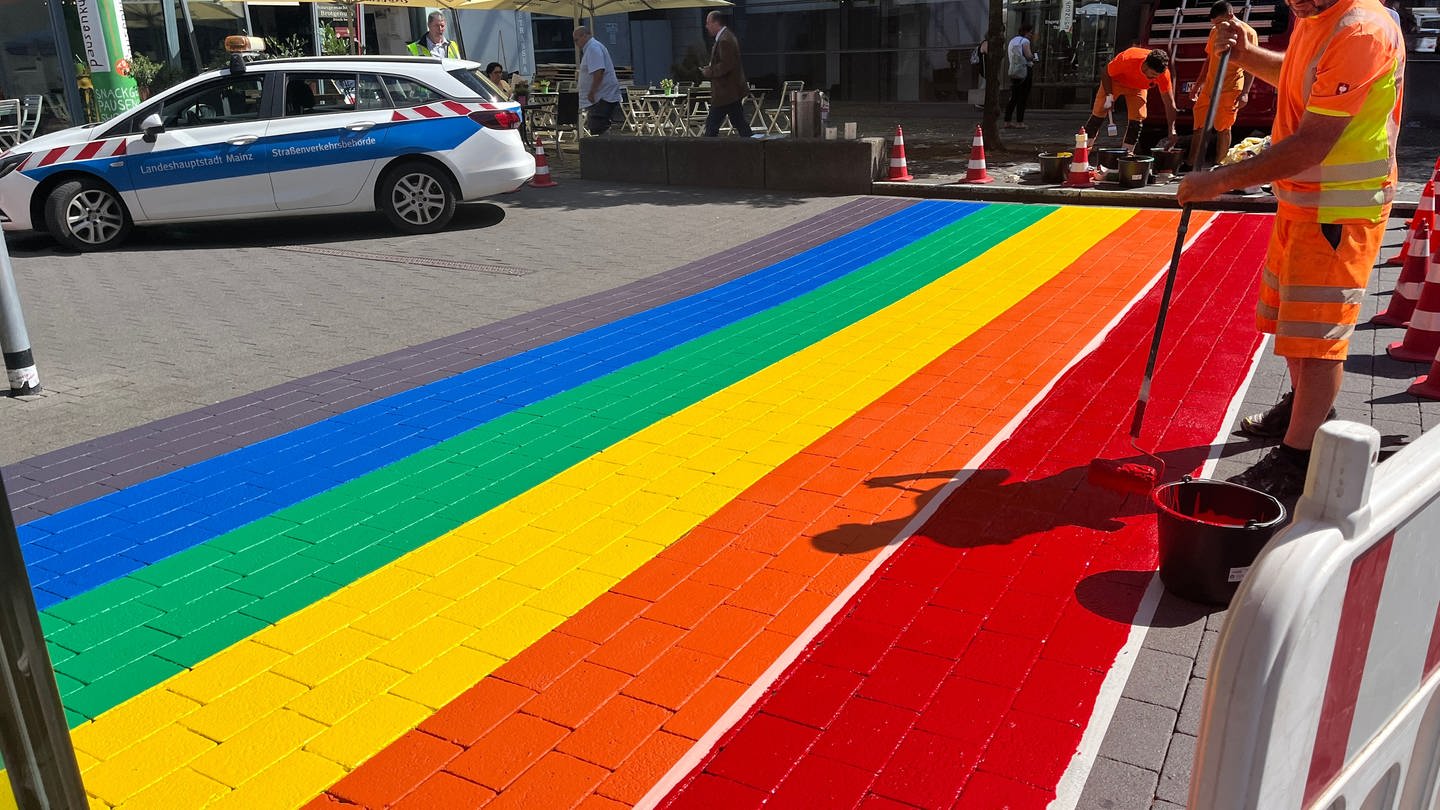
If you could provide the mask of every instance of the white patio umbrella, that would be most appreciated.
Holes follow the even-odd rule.
[[[1112,17],[1117,15],[1117,6],[1105,3],[1092,3],[1079,7],[1074,13],[1078,16],[1089,16],[1093,17],[1108,16]]]

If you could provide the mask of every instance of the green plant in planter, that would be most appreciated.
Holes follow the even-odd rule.
[[[156,90],[155,84],[157,77],[165,67],[165,64],[151,59],[142,53],[134,53],[130,60],[130,75],[146,97]]]
[[[265,38],[266,52],[269,57],[278,59],[283,58],[294,58],[310,56],[311,52],[308,42],[298,34],[293,34],[283,39]]]
[[[350,53],[350,41],[338,36],[333,27],[326,25],[320,25],[322,55],[344,55]]]

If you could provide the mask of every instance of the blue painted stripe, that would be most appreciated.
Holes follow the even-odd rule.
[[[130,487],[19,527],[39,607],[47,607],[451,438],[502,415],[580,385],[816,289],[984,208],[981,204],[927,201],[733,281],[552,343],[384,399]]]

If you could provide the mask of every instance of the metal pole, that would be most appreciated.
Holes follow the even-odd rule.
[[[36,393],[40,390],[40,383],[22,313],[5,239],[0,235],[0,348],[3,352],[11,396],[17,396]]]
[[[86,118],[83,100],[77,84],[77,79],[74,63],[74,56],[69,40],[65,15],[60,3],[46,3],[50,16],[53,35],[66,108],[71,122],[78,123],[83,122]]]
[[[72,810],[89,806],[39,619],[3,480],[0,476],[0,607],[0,711],[0,750],[19,810]]]

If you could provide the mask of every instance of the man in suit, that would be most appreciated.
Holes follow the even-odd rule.
[[[705,29],[716,40],[712,51],[710,64],[702,68],[702,74],[711,81],[711,104],[705,125],[704,135],[708,137],[718,135],[722,121],[727,117],[736,133],[743,137],[750,137],[752,133],[743,108],[743,101],[750,92],[741,63],[738,39],[729,29],[727,17],[718,11],[710,11],[706,18]]]

